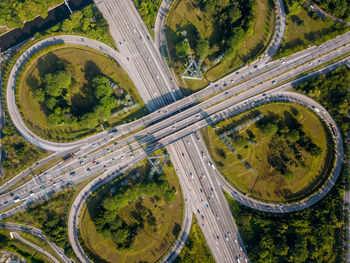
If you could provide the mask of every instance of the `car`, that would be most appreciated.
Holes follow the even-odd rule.
[[[197,211],[200,215],[200,210],[198,209],[197,210]]]
[[[184,153],[183,152],[181,153],[184,158]]]
[[[8,202],[7,199],[4,203],[5,204],[9,203]]]
[[[259,66],[255,65],[254,66],[253,68],[257,68]]]
[[[106,168],[108,166],[104,165],[103,168]]]
[[[91,171],[91,169],[89,168],[87,168],[86,171]]]
[[[201,194],[203,191],[201,187],[200,190]]]
[[[206,204],[206,207],[209,208],[209,206],[210,205]]]
[[[276,82],[276,80],[274,80],[273,79],[272,84],[275,84]]]
[[[73,172],[70,172],[70,175],[74,176],[76,174],[75,171],[71,171]]]

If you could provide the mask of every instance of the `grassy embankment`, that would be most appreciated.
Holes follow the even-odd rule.
[[[170,188],[174,187],[177,193],[174,201],[169,205],[161,199],[145,197],[142,200],[142,205],[148,209],[154,217],[157,223],[157,228],[155,233],[151,226],[145,223],[143,228],[139,228],[130,248],[117,248],[116,244],[110,238],[106,239],[102,234],[97,232],[93,219],[101,203],[105,197],[111,195],[111,189],[116,187],[120,182],[119,180],[97,191],[94,195],[88,202],[84,209],[80,222],[82,239],[89,254],[94,258],[94,262],[155,262],[165,256],[174,243],[181,228],[182,218],[182,198],[179,183],[174,170],[169,160],[164,167],[164,172]],[[130,226],[135,220],[135,211],[139,211],[136,206],[138,202],[132,202],[118,211],[118,216],[124,220]],[[144,180],[146,168],[146,163],[144,160],[139,166],[128,173],[128,179],[133,185],[132,175],[139,173]]]
[[[29,262],[39,263],[50,262],[54,262],[43,254],[39,252],[32,247],[15,238],[11,240],[10,233],[11,231],[4,229],[0,229],[0,249],[3,250],[13,252],[17,254],[22,258],[26,259]],[[22,237],[30,242],[35,244],[39,246],[48,252],[55,257],[57,256],[47,244],[43,241],[29,234],[23,232],[17,231]]]
[[[245,63],[253,59],[262,52],[268,43],[274,30],[275,15],[272,1],[266,0],[257,0],[257,5],[254,11],[256,15],[254,21],[253,32],[251,36],[246,36],[240,48],[234,57],[224,60],[220,63],[215,65],[213,61],[220,55],[218,53],[219,49],[215,42],[218,37],[217,35],[220,30],[217,27],[216,17],[210,16],[198,8],[198,1],[194,0],[177,1],[177,0],[173,3],[166,21],[166,27],[167,40],[174,68],[185,94],[189,94],[203,88],[211,82],[221,77],[231,71],[241,66]],[[209,39],[210,48],[208,57],[204,59],[204,63],[209,66],[208,70],[205,72],[202,80],[184,80],[180,77],[187,67],[180,61],[176,58],[175,46],[178,41],[179,36],[183,30],[186,30],[191,48],[197,43],[198,39]]]
[[[184,263],[188,262],[195,263],[214,263],[215,261],[212,256],[209,248],[206,243],[206,241],[198,223],[195,217],[194,217],[189,235],[189,236],[184,247],[174,262],[177,263]]]
[[[237,141],[233,145],[237,152],[235,155],[219,138],[215,130],[211,127],[207,127],[203,132],[204,138],[211,155],[217,165],[228,181],[242,191],[253,197],[267,201],[291,201],[307,194],[317,186],[320,179],[325,176],[324,171],[326,170],[331,154],[334,150],[326,148],[326,130],[315,114],[299,105],[295,104],[273,103],[275,104],[264,105],[252,110],[233,117],[218,124],[218,128],[228,127],[233,128],[247,120],[252,118],[252,114],[259,112],[266,116],[277,115],[284,119],[289,118],[289,113],[293,115],[302,126],[302,130],[310,140],[321,149],[321,153],[318,157],[313,156],[304,149],[300,149],[300,157],[301,163],[297,165],[299,156],[293,154],[293,151],[288,145],[287,141],[292,139],[288,137],[286,138],[272,136],[266,136],[261,129],[254,124],[245,127],[236,134],[235,138],[241,137],[241,141]],[[276,156],[280,156],[282,160],[290,160],[286,162],[284,171],[290,170],[286,174],[275,168]],[[257,145],[249,144],[249,140],[255,140]],[[247,163],[252,167],[252,171],[249,170],[245,163]]]
[[[330,19],[322,19],[309,9],[301,7],[299,13],[295,14],[287,14],[287,23],[286,30],[281,47],[276,55],[277,58],[283,57],[302,50],[306,48],[310,45],[320,44],[332,38],[349,30],[346,26],[343,26],[334,22]],[[288,11],[288,3],[286,7]]]
[[[39,84],[40,77],[50,70],[50,66],[60,60],[68,63],[72,67],[73,77],[75,81],[70,92],[71,107],[78,109],[89,109],[92,105],[92,90],[89,82],[93,76],[102,74],[111,79],[136,100],[139,106],[130,112],[124,114],[110,119],[104,123],[104,127],[107,128],[120,123],[138,118],[146,113],[145,107],[133,84],[121,67],[106,56],[96,51],[88,50],[83,48],[69,47],[64,48],[59,47],[55,50],[44,54],[34,61],[28,66],[24,75],[22,85],[18,91],[19,97],[18,99],[22,110],[25,122],[33,132],[46,139],[62,141],[69,141],[79,139],[92,133],[103,131],[99,125],[92,129],[85,128],[78,124],[74,125],[61,125],[58,127],[49,123],[45,112],[45,108],[38,102],[34,96],[33,91]]]

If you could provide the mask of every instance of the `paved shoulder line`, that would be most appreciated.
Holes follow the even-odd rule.
[[[340,174],[344,156],[343,142],[341,133],[335,121],[325,109],[318,103],[312,99],[304,95],[295,92],[279,91],[273,91],[269,92],[266,92],[266,96],[257,95],[251,99],[252,104],[248,104],[242,112],[267,103],[279,101],[297,103],[314,111],[319,117],[323,119],[331,131],[332,125],[335,130],[334,134],[332,134],[335,144],[335,151],[336,153],[334,163],[334,167],[328,179],[319,190],[303,200],[294,203],[286,204],[285,203],[275,204],[260,201],[243,194],[236,189],[225,180],[221,173],[217,172],[220,179],[221,186],[236,200],[245,205],[251,208],[266,212],[279,213],[293,212],[308,208],[316,203],[328,194],[328,193],[334,185]]]
[[[0,228],[2,228],[14,231],[20,231],[29,233],[43,240],[50,245],[50,246],[61,258],[63,262],[69,263],[73,260],[64,255],[64,251],[63,248],[57,247],[54,243],[50,242],[40,229],[36,228],[13,223],[0,223]],[[55,262],[60,262],[50,254],[39,247],[37,249],[37,246],[26,240],[25,241],[21,240],[24,239],[21,237],[17,234],[22,242],[29,243],[31,243],[27,245],[29,245],[46,255],[50,258]]]
[[[55,257],[45,250],[31,242],[23,238],[19,233],[15,232],[11,232],[14,238],[18,239],[19,240],[25,244],[31,247],[40,252],[49,258],[54,262],[57,263],[61,263]]]
[[[22,136],[31,143],[43,149],[56,152],[57,151],[61,151],[68,150],[97,139],[103,136],[104,132],[93,135],[81,140],[69,143],[58,143],[46,140],[33,133],[25,124],[17,107],[15,94],[17,78],[20,71],[31,56],[43,49],[50,46],[60,44],[67,44],[83,46],[94,49],[107,55],[121,65],[126,72],[130,75],[124,59],[116,50],[101,42],[84,37],[73,35],[62,35],[58,36],[55,36],[44,39],[34,44],[21,54],[15,63],[9,75],[6,91],[6,100],[9,114],[15,126]]]
[[[349,27],[350,27],[350,22],[346,22],[343,20],[330,14],[314,3],[310,5],[311,12],[312,11],[316,12],[317,15],[323,18],[326,17],[327,17],[333,21],[340,24],[345,25]]]

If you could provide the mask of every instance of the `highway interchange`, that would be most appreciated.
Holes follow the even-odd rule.
[[[30,203],[42,198],[45,192],[39,187],[44,183],[48,195],[61,189],[73,181],[77,183],[102,173],[99,179],[93,180],[80,192],[75,200],[69,215],[69,238],[74,250],[79,258],[85,262],[89,261],[82,250],[76,236],[82,205],[95,189],[117,177],[156,149],[166,146],[179,178],[184,195],[185,209],[185,216],[181,233],[177,244],[164,260],[171,261],[179,252],[185,241],[190,229],[192,212],[197,217],[212,253],[217,262],[243,262],[248,261],[244,246],[220,186],[232,193],[232,189],[213,166],[208,166],[209,156],[202,141],[198,139],[192,132],[218,121],[226,116],[239,113],[261,102],[275,98],[294,99],[311,107],[314,102],[282,91],[274,96],[274,90],[268,91],[271,87],[288,80],[297,75],[349,52],[349,34],[345,34],[318,47],[312,47],[282,60],[268,62],[263,59],[252,64],[258,67],[247,66],[233,73],[190,96],[183,98],[164,61],[155,47],[147,30],[131,1],[106,1],[95,2],[110,25],[110,31],[118,47],[119,52],[99,42],[76,36],[65,36],[43,41],[17,61],[7,88],[13,95],[18,72],[29,55],[50,44],[65,43],[89,46],[109,55],[122,65],[133,81],[151,114],[135,122],[118,127],[116,131],[101,133],[71,144],[60,144],[45,141],[33,134],[26,128],[15,104],[14,98],[7,91],[7,100],[8,108],[15,107],[11,116],[14,123],[23,136],[31,142],[43,148],[58,151],[71,151],[80,150],[76,153],[77,158],[67,163],[61,163],[27,184],[11,192],[15,196]],[[239,194],[238,200],[262,210],[277,212],[294,211],[285,206],[262,204],[255,206],[257,201],[248,199]],[[307,203],[298,203],[295,210],[309,206],[324,196],[326,191]],[[0,200],[9,202],[2,209],[14,204],[9,192],[0,196]],[[7,212],[4,218],[26,207],[28,203],[23,204]],[[334,122],[326,111],[322,111],[327,123]],[[271,96],[261,96],[264,91],[271,92]],[[119,138],[118,143],[104,146]],[[129,136],[121,138],[131,132],[137,132]],[[338,147],[339,161],[342,153]],[[75,175],[68,175],[73,168]],[[336,179],[330,181],[330,188]],[[341,136],[335,139],[341,140]]]

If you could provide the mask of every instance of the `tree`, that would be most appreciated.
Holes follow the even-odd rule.
[[[102,97],[100,100],[101,105],[106,108],[106,109],[110,111],[111,109],[112,111],[112,109],[117,107],[117,103],[114,97],[112,96],[104,96],[106,97]]]
[[[58,72],[52,74],[50,73],[46,74],[44,77],[45,88],[45,92],[49,95],[55,97],[61,96],[64,89],[68,89],[71,83],[71,76],[65,71],[56,71]]]
[[[202,40],[197,43],[196,48],[195,50],[197,55],[202,59],[203,59],[208,56],[209,50],[209,41],[207,40]]]
[[[53,110],[56,105],[58,101],[55,97],[51,97],[47,99],[45,103],[47,108],[51,110]]]
[[[242,136],[239,136],[235,137],[235,144],[239,147],[243,147],[247,145],[248,144],[248,140],[244,137]]]
[[[124,228],[120,228],[115,231],[112,232],[112,239],[117,245],[122,247],[126,245],[126,241],[127,241],[130,235],[130,232],[128,228],[126,227]]]
[[[43,102],[45,99],[45,91],[43,89],[39,88],[38,88],[34,90],[33,94],[35,99],[39,102]]]
[[[94,115],[97,120],[104,121],[108,118],[110,117],[111,111],[111,110],[107,108],[102,105],[96,105],[94,108]]]
[[[95,114],[93,113],[85,113],[87,114],[83,114],[81,118],[81,122],[82,126],[89,128],[95,127],[97,124],[97,119]]]
[[[268,124],[262,126],[262,130],[265,136],[271,136],[275,134],[278,130],[278,129],[277,125],[272,123],[268,123]]]
[[[309,147],[308,146],[307,150],[312,156],[317,157],[322,153],[322,149],[313,143],[311,143]]]
[[[240,19],[242,15],[241,12],[239,8],[235,6],[231,6],[233,7],[228,11],[228,15],[231,21],[231,23],[233,23],[239,19]]]
[[[110,96],[112,93],[112,89],[110,85],[108,83],[108,78],[107,78],[103,76],[97,76],[93,78],[92,82],[92,86],[94,89],[94,95],[97,99],[101,99],[101,98]]]
[[[190,49],[190,47],[189,43],[188,43],[184,41],[177,43],[175,47],[177,57],[181,59],[186,57],[189,53]]]

